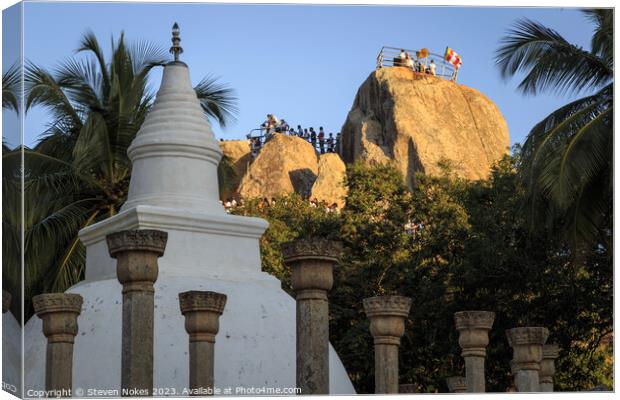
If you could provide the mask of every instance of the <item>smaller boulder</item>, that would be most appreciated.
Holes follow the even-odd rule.
[[[250,146],[248,140],[228,140],[226,141],[220,141],[219,144],[224,156],[228,158],[235,176],[231,180],[230,182],[226,182],[219,197],[223,200],[230,198],[236,197],[239,185],[249,166],[252,161]]]
[[[239,193],[242,198],[248,199],[258,197],[270,198],[295,192],[307,198],[316,179],[318,171],[318,160],[316,152],[310,143],[298,137],[279,134],[274,134],[263,146],[258,155],[250,165],[239,186]]]
[[[318,164],[318,173],[317,178],[312,187],[311,196],[320,202],[323,201],[329,205],[336,204],[338,208],[344,208],[345,200],[347,193],[347,189],[344,182],[346,175],[346,166],[338,154],[334,153],[327,153],[320,156]]]

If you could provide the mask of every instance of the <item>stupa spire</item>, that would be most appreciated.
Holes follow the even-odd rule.
[[[183,53],[183,49],[180,45],[181,40],[180,35],[180,29],[177,23],[175,22],[172,28],[172,36],[171,40],[173,45],[171,47],[169,51],[170,53],[174,55],[174,61],[179,61],[179,56]]]
[[[128,155],[132,163],[132,173],[129,188],[128,198],[121,210],[125,210],[142,205],[224,214],[224,210],[219,201],[217,169],[222,153],[218,143],[215,139],[210,125],[205,116],[191,83],[188,66],[177,59],[181,51],[178,24],[175,23],[172,30],[172,45],[170,52],[174,54],[175,60],[165,65],[160,86],[154,104],[128,149]]]

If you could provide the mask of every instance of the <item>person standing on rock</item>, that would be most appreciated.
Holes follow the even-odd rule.
[[[304,133],[301,127],[301,125],[298,125],[297,128],[297,135],[302,138],[304,137]]]
[[[313,127],[310,127],[310,138],[312,146],[316,149],[317,136],[315,131],[314,131]]]
[[[330,132],[327,141],[328,152],[330,153],[334,153],[334,142],[333,133]]]
[[[302,136],[305,140],[309,142],[310,140],[310,136],[308,132],[308,129],[306,128],[304,128],[303,136]]]
[[[320,154],[324,154],[325,144],[325,134],[323,128],[324,127],[320,127],[318,136],[319,140]]]
[[[434,61],[435,60],[431,60],[429,67],[430,73],[431,74],[434,76],[436,76],[436,65]]]

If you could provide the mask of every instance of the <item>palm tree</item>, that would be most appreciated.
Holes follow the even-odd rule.
[[[19,105],[19,98],[18,94],[21,80],[21,73],[18,64],[13,64],[6,72],[2,74],[2,108],[12,110],[18,113]]]
[[[519,20],[503,39],[496,55],[496,61],[504,78],[525,74],[518,87],[523,94],[532,95],[547,91],[563,94],[588,94],[554,111],[532,128],[523,144],[521,156],[521,172],[527,191],[528,214],[533,224],[542,220],[553,224],[559,221],[569,243],[574,250],[583,245],[592,245],[602,226],[610,218],[612,209],[613,115],[613,9],[581,10],[594,25],[594,32],[591,39],[591,49],[587,50],[570,43],[554,30],[527,19]]]
[[[84,249],[76,235],[80,229],[117,213],[127,196],[130,174],[130,163],[126,151],[139,129],[153,103],[154,95],[147,86],[148,76],[152,69],[167,62],[164,50],[146,42],[139,42],[131,46],[127,45],[122,33],[118,41],[112,40],[112,55],[109,61],[105,59],[102,49],[93,33],[87,33],[82,39],[77,52],[85,57],[70,58],[52,72],[31,63],[27,64],[25,72],[26,98],[26,111],[35,105],[45,107],[51,115],[51,122],[33,150],[25,149],[25,244],[26,248],[25,299],[43,291],[62,291],[82,279],[84,267]],[[236,101],[232,89],[207,76],[195,88],[205,115],[223,126],[234,118],[236,111]]]

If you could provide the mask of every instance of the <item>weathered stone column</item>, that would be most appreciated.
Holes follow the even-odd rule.
[[[2,312],[3,314],[7,312],[10,308],[12,297],[12,296],[8,291],[4,290],[2,292]]]
[[[154,284],[158,275],[158,264],[157,259],[163,255],[167,240],[167,233],[155,230],[128,230],[110,234],[106,237],[110,256],[117,258],[117,275],[119,282],[123,285],[121,378],[122,395],[152,395],[153,381],[153,348]]]
[[[485,392],[485,365],[486,347],[489,342],[488,331],[491,329],[495,316],[494,312],[482,311],[462,311],[454,314],[455,325],[459,333],[459,344],[462,349],[461,355],[465,358],[467,391],[473,393],[480,393]]]
[[[460,376],[454,376],[446,378],[446,382],[448,389],[450,393],[466,393],[468,388],[467,381],[466,377]]]
[[[518,392],[540,392],[539,377],[540,364],[542,360],[542,348],[548,336],[548,330],[543,327],[520,327],[507,330],[506,333],[509,345],[513,348],[512,370],[515,377],[515,385]]]
[[[555,373],[555,359],[557,359],[559,355],[559,346],[556,344],[544,344],[542,351],[542,358],[539,375],[540,392],[554,392],[554,382],[553,378]]]
[[[411,306],[411,299],[403,296],[379,296],[363,299],[364,310],[370,321],[370,331],[374,339],[375,355],[375,394],[394,394],[398,393],[399,370],[398,365],[400,340],[404,332],[404,323]]]
[[[329,394],[329,311],[327,293],[333,286],[333,266],[338,260],[342,247],[340,242],[317,238],[306,240],[299,240],[287,243],[282,246],[282,251],[285,263],[291,266],[292,273],[291,280],[292,286],[296,293],[296,384],[301,390],[301,394]]]
[[[33,304],[35,312],[42,320],[42,330],[47,339],[45,378],[45,389],[57,391],[64,397],[69,396],[72,388],[72,368],[74,339],[78,331],[77,318],[81,311],[83,300],[79,294],[61,293],[43,294],[33,297]]]
[[[179,294],[180,309],[185,318],[185,328],[189,336],[189,386],[192,395],[198,395],[213,394],[214,382],[214,357],[215,337],[219,330],[219,318],[225,307],[227,295],[209,291],[187,291]]]

